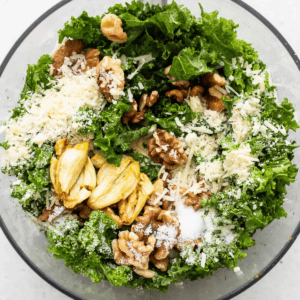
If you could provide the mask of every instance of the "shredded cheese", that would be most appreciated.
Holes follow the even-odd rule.
[[[234,150],[233,150],[228,154],[227,154],[223,165],[225,173],[224,178],[234,175],[238,175],[238,182],[240,182],[244,181],[249,177],[252,166],[255,161],[259,161],[257,157],[257,155],[252,155],[251,153],[251,149],[249,144],[242,144],[238,149]]]
[[[92,108],[98,112],[101,108],[104,100],[99,91],[97,83],[94,77],[95,73],[95,69],[89,70],[86,73],[75,76],[69,68],[67,72],[63,71],[63,77],[57,80],[57,83],[50,89],[44,91],[42,95],[35,93],[28,99],[23,101],[27,111],[23,116],[17,119],[10,119],[7,123],[4,130],[6,135],[5,139],[8,143],[9,148],[3,152],[2,159],[2,167],[16,166],[21,161],[25,159],[30,159],[31,155],[30,150],[30,146],[27,141],[33,142],[40,146],[47,141],[56,142],[59,138],[68,137],[70,138],[79,136],[77,132],[79,128],[79,124],[74,121],[74,117],[79,109],[86,106]],[[86,136],[80,135],[84,139],[91,139],[92,135]]]

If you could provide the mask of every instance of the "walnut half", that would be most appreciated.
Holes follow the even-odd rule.
[[[178,219],[174,216],[171,211],[165,211],[160,208],[147,205],[144,209],[144,215],[136,218],[136,224],[132,226],[132,231],[142,240],[147,239],[147,228],[151,228],[151,229],[156,231],[158,235],[156,236],[160,236],[168,235],[168,241],[159,238],[156,242],[156,247],[152,255],[154,259],[160,261],[164,260],[164,264],[165,264],[170,251],[178,242],[178,238],[180,234],[179,223]],[[168,228],[172,230],[167,230],[174,236],[169,236],[169,234],[164,232]],[[162,266],[160,265],[159,270]]]
[[[121,66],[121,60],[108,57],[109,56],[104,56],[96,68],[96,79],[99,86],[99,90],[105,97],[110,103],[114,99],[118,99],[123,93],[125,82],[124,74],[123,70]]]
[[[84,48],[84,44],[81,40],[77,39],[78,40],[67,40],[64,45],[63,45],[54,53],[53,58],[53,68],[54,68],[53,72],[53,76],[57,76],[58,74],[58,69],[60,69],[63,64],[66,57],[70,57],[74,52],[77,54],[81,53]]]
[[[157,101],[159,97],[159,95],[158,91],[152,91],[149,97],[147,94],[142,94],[141,98],[140,99],[139,106],[139,110],[142,111],[146,108],[144,107],[152,107]]]
[[[184,164],[187,160],[187,156],[181,145],[179,140],[172,135],[167,132],[163,130],[157,130],[153,135],[155,137],[149,140],[147,146],[149,151],[149,155],[155,163],[161,163],[168,169],[173,169],[174,165]]]
[[[121,265],[132,266],[135,272],[140,275],[148,278],[152,278],[155,274],[152,270],[148,270],[150,254],[153,252],[156,241],[156,239],[154,235],[149,236],[145,241],[141,241],[137,235],[133,232],[125,231],[120,231],[119,234],[119,239],[112,240],[112,247],[114,255],[114,259],[117,264]]]
[[[131,123],[138,123],[143,121],[144,119],[144,115],[147,110],[146,108],[142,108],[144,109],[140,111],[138,111],[138,105],[136,101],[134,99],[133,101],[130,105],[132,108],[132,110],[124,113],[122,116],[122,122],[126,124]]]
[[[113,14],[107,14],[101,21],[101,30],[104,35],[110,40],[117,43],[123,43],[127,41],[127,33],[123,32],[121,19],[117,16]]]

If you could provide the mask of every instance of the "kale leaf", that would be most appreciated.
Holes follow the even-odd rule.
[[[150,179],[150,180],[154,180],[157,179],[158,175],[159,172],[161,167],[153,162],[150,158],[140,153],[129,152],[128,154],[134,159],[134,160],[139,162],[140,170],[141,172],[146,174]]]
[[[205,59],[201,57],[201,52],[194,49],[195,48],[185,48],[179,52],[178,56],[174,56],[169,74],[175,77],[185,80],[193,79],[198,76],[213,71],[213,68],[209,68]]]
[[[146,112],[145,117],[146,122],[150,125],[157,124],[163,129],[170,133],[174,133],[176,136],[180,136],[183,133],[179,124],[180,123],[184,125],[194,119],[196,116],[195,114],[188,105],[183,103],[181,104],[173,102],[170,98],[161,98],[156,104],[153,109]]]
[[[99,113],[95,113],[91,108],[80,108],[76,117],[76,122],[80,124],[79,133],[93,133],[95,136],[94,144],[100,148],[102,155],[106,158],[109,163],[119,166],[123,157],[123,153],[130,150],[129,146],[130,142],[148,134],[150,127],[129,125],[122,122],[122,115],[126,112],[132,110],[131,106],[124,101],[120,100],[114,104],[110,104],[108,108],[103,110]]]
[[[38,61],[36,65],[28,65],[26,78],[25,79],[25,83],[22,91],[20,95],[20,100],[17,107],[12,110],[11,118],[16,119],[20,117],[26,113],[26,110],[23,102],[27,99],[34,93],[42,93],[43,90],[46,90],[52,87],[55,80],[48,72],[49,64],[52,64],[53,62],[52,58],[48,55],[43,55]]]
[[[52,144],[44,144],[40,147],[33,145],[31,147],[31,159],[24,161],[16,166],[8,169],[3,169],[2,171],[11,175],[16,175],[19,179],[11,185],[12,191],[11,196],[18,199],[24,210],[30,213],[36,217],[40,215],[46,204],[47,193],[51,190],[51,182],[49,174],[50,162],[51,158],[54,154],[54,148]]]
[[[70,217],[62,217],[63,219],[59,221],[55,227],[50,227],[46,234],[48,241],[52,245],[46,250],[53,254],[56,259],[64,259],[66,266],[71,268],[76,273],[80,273],[91,278],[91,281],[98,282],[105,280],[117,286],[126,285],[132,277],[132,270],[126,266],[117,266],[112,259],[111,241],[116,235],[117,224],[111,219],[110,215],[104,214],[103,211],[93,211],[88,221],[81,227],[78,220]]]
[[[85,10],[78,18],[71,17],[71,22],[66,22],[64,28],[59,31],[59,43],[61,43],[65,37],[74,39],[78,39],[82,40],[86,47],[90,47],[93,45],[98,45],[102,40],[106,40],[100,29],[101,19],[99,16],[93,17],[89,17]]]

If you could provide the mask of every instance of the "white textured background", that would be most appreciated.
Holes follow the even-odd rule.
[[[27,265],[19,256],[12,247],[0,228],[0,300],[34,300],[38,299],[49,300],[65,300],[70,298],[64,295],[52,287],[31,270]],[[248,290],[234,298],[236,300],[300,300],[300,239],[298,239],[280,262],[263,278]],[[0,0],[0,34],[1,38],[0,57],[1,62],[19,36],[43,13],[60,1],[54,0]],[[299,22],[300,0],[243,0],[267,18],[284,36],[298,55],[300,57],[300,45]]]

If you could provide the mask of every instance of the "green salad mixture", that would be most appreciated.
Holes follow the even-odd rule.
[[[299,127],[295,119],[293,105],[286,99],[279,103],[276,97],[276,87],[272,85],[270,75],[251,44],[237,38],[237,25],[233,21],[218,17],[218,12],[205,13],[200,3],[201,17],[197,18],[186,8],[173,2],[163,7],[146,4],[134,0],[129,4],[112,6],[103,16],[90,16],[84,11],[79,17],[72,17],[58,33],[58,44],[51,55],[43,55],[35,65],[29,65],[25,82],[18,104],[2,128],[6,135],[3,143],[2,172],[18,177],[12,185],[12,197],[17,198],[23,209],[44,228],[48,240],[51,245],[48,249],[56,259],[63,259],[67,267],[90,278],[94,282],[107,281],[113,285],[167,291],[170,284],[179,283],[186,279],[195,280],[212,275],[213,271],[224,267],[234,269],[247,254],[243,251],[256,244],[252,237],[257,229],[262,229],[274,220],[287,216],[283,206],[287,185],[295,181],[298,169],[292,162],[295,143],[287,139],[289,130],[295,131]],[[160,220],[141,229],[144,239],[140,239],[138,227],[145,218],[147,209],[141,207],[135,222],[118,224],[119,217],[116,205],[103,209],[88,208],[86,200],[69,208],[63,197],[59,199],[51,177],[50,164],[53,158],[61,159],[54,144],[65,138],[73,145],[89,141],[89,156],[100,154],[106,163],[120,169],[125,156],[138,163],[139,169],[154,185],[158,178],[164,183],[162,190],[144,201],[153,209],[164,210],[165,215],[153,217]],[[114,67],[100,70],[100,88],[95,76],[99,74],[94,66],[86,70],[88,49],[98,50],[99,62],[108,58],[120,65],[123,71],[124,84],[115,76]],[[101,28],[102,19],[109,13],[121,20],[122,28],[127,37],[125,42],[113,42]],[[58,50],[69,41],[81,40],[83,48],[63,56],[60,66],[56,68]],[[148,249],[158,249],[167,253],[163,258],[139,253],[134,247],[134,239]],[[114,246],[126,233],[134,229],[135,235],[124,251],[116,252]],[[153,91],[158,94],[155,104],[141,108],[141,96],[145,93],[148,100]],[[167,155],[167,159],[150,151],[149,140],[154,136],[155,147]],[[159,143],[160,134],[172,140],[170,144]],[[154,244],[150,242],[150,233],[155,239]],[[141,117],[136,123],[131,117]],[[144,257],[147,266],[141,267]],[[89,212],[84,216],[83,207]]]

